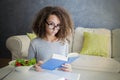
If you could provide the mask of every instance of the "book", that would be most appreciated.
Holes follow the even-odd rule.
[[[57,54],[53,54],[51,58],[44,62],[40,67],[44,69],[52,70],[56,70],[54,69],[62,67],[63,64],[68,63],[69,64],[76,60],[76,59],[80,57],[78,55],[74,55],[74,56],[70,54],[70,55],[66,57],[66,56],[61,55]]]

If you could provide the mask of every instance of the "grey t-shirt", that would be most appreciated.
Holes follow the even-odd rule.
[[[64,44],[59,41],[54,42],[50,42],[42,39],[40,38],[35,38],[37,39],[33,39],[30,44],[28,52],[28,59],[36,58],[38,62],[40,60],[44,61],[48,59],[53,55],[51,54],[58,54],[62,55],[67,56],[68,52],[68,44],[67,40]]]

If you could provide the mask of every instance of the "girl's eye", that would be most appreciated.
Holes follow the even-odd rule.
[[[53,25],[54,27],[54,23],[49,23],[49,25]]]

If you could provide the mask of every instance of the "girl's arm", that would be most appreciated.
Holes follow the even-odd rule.
[[[28,50],[28,59],[36,58],[35,57],[35,53],[34,49],[32,45],[32,44],[31,42]]]

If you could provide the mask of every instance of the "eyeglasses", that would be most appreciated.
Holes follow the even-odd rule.
[[[55,23],[51,22],[49,23],[46,21],[47,24],[50,29],[55,29],[59,30],[60,28],[60,24],[55,25]]]

